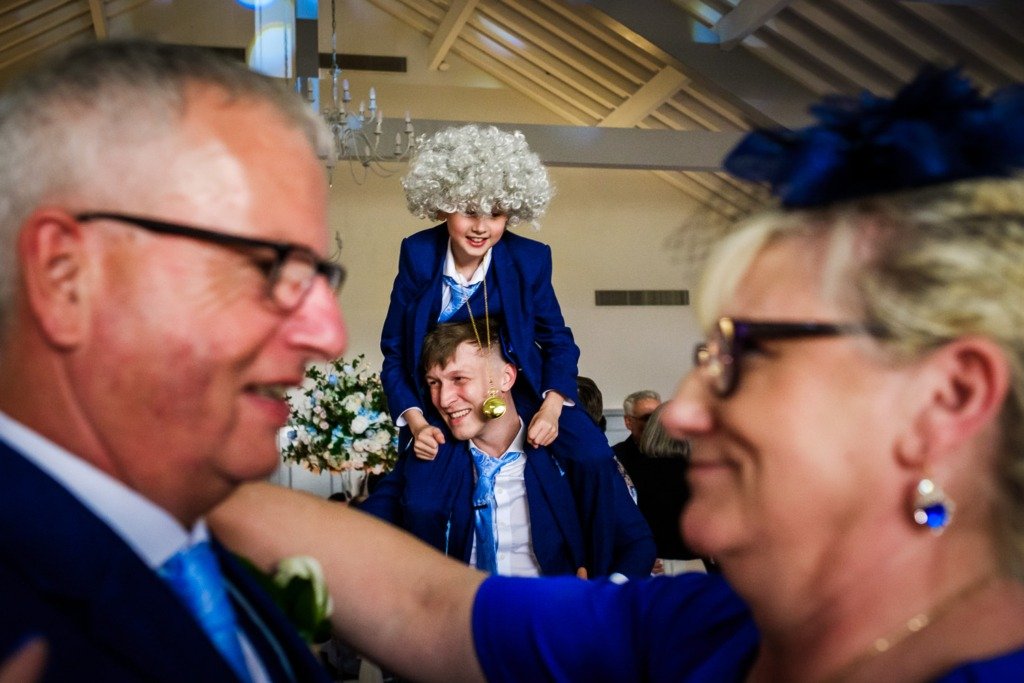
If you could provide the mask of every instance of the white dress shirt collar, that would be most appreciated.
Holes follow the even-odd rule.
[[[208,535],[205,523],[200,520],[190,532],[166,511],[116,479],[0,411],[0,438],[61,485],[102,520],[130,546],[150,568],[157,568],[176,552],[187,545],[207,539]]]
[[[451,239],[449,238],[447,246],[447,250],[443,274],[452,277],[455,281],[464,286],[474,284],[482,281],[490,265],[493,248],[489,249],[485,254],[480,264],[468,280],[463,277],[461,273],[457,270],[451,246]]]

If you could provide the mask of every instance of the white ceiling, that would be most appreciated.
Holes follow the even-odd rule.
[[[690,197],[728,217],[747,212],[764,201],[763,192],[716,172],[717,162],[742,131],[756,125],[798,125],[806,121],[806,106],[824,93],[890,92],[926,62],[959,65],[986,89],[1024,80],[1024,0],[343,0],[348,5],[369,4],[420,35],[430,57],[425,68],[445,70],[454,55],[547,110],[562,126],[536,126],[526,132],[533,146],[546,149],[545,161],[556,164],[649,168]],[[183,23],[192,43],[243,46],[245,39],[225,38],[216,22],[196,22],[169,0],[0,0],[0,81],[65,44],[103,38],[133,13],[158,10],[173,23]],[[330,23],[330,0],[320,0],[321,23]],[[325,31],[321,28],[321,52],[331,51]],[[231,0],[206,0],[233,12]],[[376,53],[394,54],[383,45]]]

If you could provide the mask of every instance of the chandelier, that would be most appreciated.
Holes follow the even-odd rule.
[[[325,161],[328,171],[329,180],[333,181],[333,171],[338,162],[343,159],[348,160],[353,179],[358,184],[363,184],[369,171],[381,177],[388,177],[398,171],[392,164],[407,160],[416,147],[414,128],[409,112],[404,113],[404,130],[394,133],[393,145],[390,140],[384,141],[383,127],[384,119],[382,111],[378,105],[375,87],[369,88],[369,104],[361,100],[355,112],[349,107],[352,100],[348,79],[341,79],[341,70],[338,65],[337,40],[336,0],[331,0],[331,42],[332,60],[331,64],[332,98],[330,105],[321,109],[321,113],[332,133],[333,145]]]

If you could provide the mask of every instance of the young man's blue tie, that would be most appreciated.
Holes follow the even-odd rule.
[[[492,573],[497,572],[496,561],[497,543],[494,525],[494,515],[496,504],[494,493],[494,484],[497,473],[505,465],[518,459],[522,453],[515,451],[509,451],[500,458],[492,457],[469,445],[470,452],[476,465],[477,479],[473,497],[475,514],[476,552],[476,568]]]
[[[451,319],[458,310],[464,305],[480,286],[480,282],[467,285],[462,285],[454,278],[444,274],[443,279],[445,284],[449,287],[451,296],[449,303],[446,307],[440,314],[438,318],[439,323],[446,322]]]
[[[188,607],[209,637],[243,682],[250,683],[251,679],[238,637],[238,629],[235,615],[227,596],[216,557],[208,542],[204,541],[178,552],[164,563],[159,570],[160,575]]]

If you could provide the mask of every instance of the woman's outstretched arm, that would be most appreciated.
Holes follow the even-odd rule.
[[[347,506],[266,483],[244,484],[207,519],[219,541],[269,572],[284,556],[309,555],[320,560],[334,605],[331,621],[339,635],[371,660],[402,675],[425,681],[483,681],[483,675],[472,644],[471,615],[477,588],[486,575],[446,557],[406,533]]]

